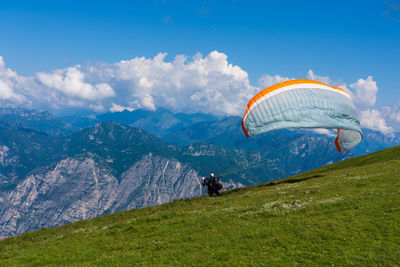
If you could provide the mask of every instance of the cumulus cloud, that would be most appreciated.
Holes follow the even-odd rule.
[[[389,136],[393,135],[394,131],[393,127],[388,126],[385,120],[379,111],[375,109],[367,109],[360,112],[360,122],[363,127],[381,132],[382,133]]]
[[[258,80],[258,84],[263,88],[271,86],[277,83],[283,82],[289,80],[293,79],[295,78],[282,77],[284,76],[277,75],[271,76],[267,74],[263,74]]]
[[[121,106],[117,104],[113,103],[111,109],[110,107],[109,111],[114,112],[121,112],[126,110],[129,111],[133,111],[136,109],[129,107]]]
[[[63,69],[55,70],[50,73],[41,72],[31,77],[22,77],[5,68],[4,60],[0,60],[0,80],[7,84],[8,80],[4,80],[2,76],[13,77],[24,81],[15,86],[2,87],[9,99],[13,98],[17,99],[18,94],[11,90],[18,87],[25,90],[25,96],[33,103],[32,107],[36,108],[59,109],[79,107],[100,111],[108,110],[115,111],[123,109],[132,110],[140,108],[152,110],[162,107],[175,111],[211,113],[216,114],[241,115],[244,111],[244,106],[255,92],[256,88],[250,85],[247,72],[239,67],[229,63],[227,55],[216,50],[204,56],[199,53],[190,58],[178,54],[171,62],[166,60],[166,53],[160,53],[153,58],[137,57],[111,64],[102,63],[85,66],[76,66]]]
[[[172,62],[165,61],[166,53],[160,53],[152,59],[142,57],[119,62],[106,67],[113,78],[109,81],[114,87],[119,89],[118,94],[124,96],[117,105],[128,106],[132,108],[143,108],[153,110],[159,107],[169,108],[174,111],[201,112],[219,114],[239,115],[243,113],[243,107],[254,92],[254,88],[250,85],[247,73],[239,67],[228,63],[226,54],[214,51],[204,57],[200,53],[189,59],[179,54]]]
[[[17,86],[23,79],[19,78],[19,77],[16,72],[15,72],[10,69],[5,67],[5,63],[3,59],[4,58],[0,56],[0,100],[11,102],[13,104],[21,104],[25,101],[25,97],[21,94],[18,93],[16,88]]]
[[[70,97],[74,97],[88,100],[92,100],[105,98],[115,96],[114,90],[106,83],[99,83],[94,85],[84,82],[84,74],[79,70],[80,66],[68,68],[63,70],[56,70],[51,73],[38,73],[37,76],[38,80],[44,85],[52,89],[55,89]]]
[[[6,67],[4,60],[0,56],[0,105],[21,106],[43,110],[57,111],[76,108],[93,110],[99,112],[111,111],[118,112],[125,110],[132,111],[140,108],[152,110],[163,107],[177,112],[198,112],[222,115],[243,115],[246,104],[257,92],[264,88],[277,83],[293,79],[285,76],[264,74],[258,79],[258,86],[251,86],[247,72],[238,66],[229,63],[227,55],[216,50],[203,57],[199,52],[190,58],[179,54],[171,60],[166,60],[167,53],[160,53],[152,58],[138,57],[113,63],[98,63],[55,70],[49,73],[41,72],[31,76],[25,77]],[[376,100],[379,89],[372,76],[365,78],[360,78],[355,82],[350,84],[335,82],[327,76],[320,76],[310,69],[307,73],[307,78],[312,79],[343,88],[350,93],[359,111],[362,126],[371,129],[387,134],[392,134],[395,129],[400,129],[400,104],[395,107],[384,107],[380,109],[375,107]],[[331,131],[318,129],[314,131],[321,134],[334,135]]]
[[[376,81],[374,81],[372,76],[368,76],[366,79],[360,78],[356,82],[349,85],[350,93],[355,104],[359,111],[360,123],[362,127],[377,131],[389,136],[392,136],[395,131],[400,128],[395,125],[400,126],[400,123],[396,123],[397,111],[397,107],[389,108],[391,107],[383,107],[379,109],[375,107],[377,96],[379,89],[377,85]]]
[[[319,76],[314,73],[312,69],[308,70],[307,75],[308,79],[319,81],[326,84],[332,84],[331,79],[327,76]]]
[[[400,101],[396,106],[392,107],[385,106],[381,108],[381,113],[383,117],[387,120],[389,124],[393,126],[396,130],[400,130]]]
[[[14,92],[13,91],[8,84],[3,81],[0,80],[0,100],[10,100],[20,103],[24,102],[25,99],[24,96],[17,94]]]
[[[389,119],[398,123],[400,123],[400,103],[396,106],[392,107],[388,107],[386,106],[382,108],[383,114],[385,116]]]
[[[368,76],[367,79],[364,79],[360,78],[356,83],[350,84],[350,88],[354,89],[355,92],[353,94],[353,99],[356,105],[363,108],[366,107],[371,107],[375,105],[376,101],[376,97],[378,90],[377,83],[373,80],[372,76]]]
[[[317,128],[315,129],[310,129],[310,131],[311,131],[318,134],[325,135],[329,137],[335,137],[337,136],[337,132],[336,134],[333,130],[322,128]]]

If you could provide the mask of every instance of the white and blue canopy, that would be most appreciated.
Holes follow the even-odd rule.
[[[338,136],[335,141],[338,151],[345,151],[357,145],[362,139],[362,133],[356,109],[349,94],[344,90],[337,87],[333,87],[317,81],[302,79],[300,80],[291,80],[276,84],[263,90],[253,97],[248,104],[245,114],[242,121],[242,128],[247,137],[273,130],[292,128],[319,128],[338,129]]]

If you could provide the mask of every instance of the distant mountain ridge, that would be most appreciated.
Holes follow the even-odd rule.
[[[200,181],[202,175],[208,175],[211,171],[220,172],[233,167],[259,158],[259,154],[205,144],[199,144],[181,147],[169,144],[139,128],[134,128],[113,122],[105,122],[66,137],[54,137],[31,130],[23,129],[0,129],[1,164],[0,169],[1,176],[0,191],[0,236],[15,235],[30,230],[53,226],[127,209],[161,204],[177,198],[184,198],[201,195],[203,191]],[[262,182],[265,178],[272,179],[284,176],[271,161],[272,169],[253,169],[246,171],[239,176],[224,179],[224,188],[234,188]]]
[[[58,119],[48,112],[44,111],[40,112],[34,110],[30,110],[14,108],[0,108],[0,124],[6,124],[9,126],[33,129],[45,133],[49,135],[58,136],[66,136],[80,130],[78,127],[75,127],[70,124]]]
[[[291,177],[243,189],[226,192],[219,198],[202,197],[175,201],[159,206],[123,212],[50,229],[45,229],[0,241],[0,262],[6,266],[21,266],[29,264],[62,266],[66,265],[123,266],[139,265],[144,266],[160,265],[183,266],[201,265],[210,266],[220,265],[235,266],[239,265],[272,266],[302,265],[311,266],[397,266],[400,261],[399,247],[400,207],[399,191],[400,185],[400,146],[322,167]],[[79,217],[81,212],[89,210],[94,212],[97,207],[82,201],[77,212],[72,214],[56,206],[51,209],[59,209],[60,222],[71,220],[71,216]],[[92,198],[101,204],[114,197],[93,194]],[[98,185],[108,180],[98,177]],[[68,198],[67,191],[59,194],[63,198]],[[55,215],[49,210],[49,220]],[[125,199],[127,195],[119,194],[120,199]],[[90,165],[89,161],[80,163]],[[71,180],[78,183],[77,179]]]
[[[48,113],[7,108],[0,110],[0,231],[0,236],[14,235],[42,227],[49,227],[127,209],[155,205],[176,199],[197,196],[205,192],[199,183],[201,176],[211,173],[225,174],[223,178],[225,188],[233,188],[257,184],[271,180],[285,177],[338,161],[399,144],[399,136],[390,137],[364,129],[364,141],[354,149],[343,153],[337,152],[333,143],[334,137],[309,131],[293,130],[274,131],[249,138],[245,137],[240,127],[241,117],[218,117],[201,114],[176,114],[166,110],[154,111],[130,111],[103,114],[88,118],[70,117],[68,123]],[[86,124],[92,126],[81,129]],[[137,128],[131,125],[142,126]]]
[[[100,122],[115,121],[144,129],[148,132],[161,138],[165,142],[180,146],[185,146],[198,143],[205,143],[224,147],[228,149],[235,149],[259,153],[261,157],[269,158],[273,161],[278,158],[278,164],[283,173],[293,174],[327,164],[400,144],[400,137],[398,133],[393,138],[363,128],[364,136],[363,142],[350,151],[343,153],[338,153],[333,144],[333,137],[319,134],[310,131],[296,130],[288,130],[274,131],[248,138],[243,135],[240,125],[241,117],[218,117],[202,114],[192,114],[174,113],[164,109],[153,111],[140,110],[109,113],[86,117],[75,116],[69,117],[70,123],[66,123],[46,112],[26,111],[18,109],[5,108],[1,110],[0,127],[23,131],[31,129],[51,135],[61,137],[70,135],[77,132],[83,124],[92,125]]]
[[[241,117],[233,116],[228,117],[216,116],[198,113],[193,114],[175,113],[165,109],[160,109],[155,111],[143,110],[127,111],[99,114],[94,114],[83,116],[79,114],[72,116],[57,118],[47,112],[39,112],[32,110],[28,110],[8,108],[2,108],[0,111],[0,125],[14,126],[16,128],[24,128],[31,129],[51,135],[56,136],[65,136],[70,135],[86,128],[93,127],[96,123],[111,121],[118,122],[130,126],[140,128],[170,143],[178,145],[188,145],[200,142],[219,145],[231,148],[236,148],[248,150],[259,150],[260,146],[266,147],[273,142],[273,147],[278,146],[277,142],[285,142],[305,135],[312,136],[325,136],[308,131],[300,130],[289,130],[275,131],[248,138],[245,137],[241,129]],[[360,155],[400,144],[400,133],[396,132],[394,136],[389,137],[377,132],[363,128],[364,136],[364,141],[353,149],[354,155]]]
[[[116,112],[92,115],[83,117],[79,116],[72,116],[61,118],[59,119],[64,120],[78,128],[86,128],[94,126],[96,123],[110,121],[118,122],[133,127],[141,128],[158,137],[161,137],[171,132],[176,131],[196,123],[206,121],[216,121],[221,117],[199,113],[190,114],[180,113],[174,113],[165,109],[159,109],[156,111],[144,110],[140,110],[129,111],[125,110],[120,112]]]

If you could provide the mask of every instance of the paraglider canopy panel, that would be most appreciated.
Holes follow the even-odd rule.
[[[362,139],[362,134],[356,110],[349,94],[341,88],[334,87],[312,80],[292,80],[271,86],[263,90],[251,99],[247,106],[246,112],[242,121],[242,128],[247,137],[272,130],[292,128],[317,128],[340,129],[335,143],[339,151],[345,151],[357,145]]]

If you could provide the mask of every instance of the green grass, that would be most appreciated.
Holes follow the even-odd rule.
[[[219,198],[203,197],[172,202],[164,205],[119,213],[51,229],[45,229],[0,241],[0,265],[9,266],[54,266],[95,265],[126,266],[171,265],[236,266],[241,265],[294,266],[299,265],[352,266],[400,266],[400,146],[330,165],[285,179],[243,189],[226,192]]]

